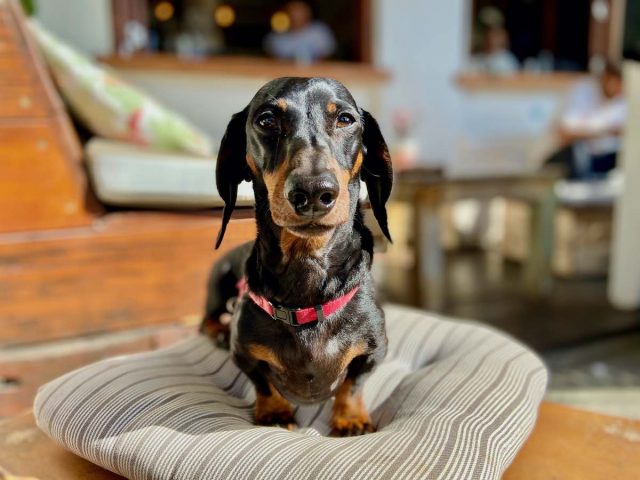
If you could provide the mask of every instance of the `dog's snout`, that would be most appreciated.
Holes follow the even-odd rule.
[[[287,199],[295,211],[300,216],[318,218],[328,213],[334,206],[339,193],[339,185],[334,174],[328,171],[317,175],[303,175],[293,174],[288,177],[286,184],[286,195]]]

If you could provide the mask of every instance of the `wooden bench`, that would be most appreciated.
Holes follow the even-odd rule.
[[[509,480],[636,480],[640,471],[640,421],[631,420],[581,411],[557,404],[543,403],[538,421],[533,433],[503,478]],[[45,480],[73,480],[77,479],[114,480],[123,478],[88,462],[64,450],[53,442],[35,427],[31,413],[27,413],[0,424],[0,478],[15,480],[22,477]]]
[[[18,0],[0,0],[0,323],[0,418],[29,408],[37,385],[71,369],[114,353],[100,346],[119,333],[154,328],[154,334],[180,325],[203,312],[207,275],[214,260],[227,250],[256,236],[252,209],[238,210],[220,251],[214,251],[215,236],[220,226],[221,211],[179,213],[126,210],[110,211],[93,197],[85,174],[80,143],[67,113],[27,28]],[[71,342],[86,342],[89,338],[98,348],[85,348],[81,354],[66,355],[65,346]],[[155,342],[137,341],[118,352],[129,352],[155,347]]]

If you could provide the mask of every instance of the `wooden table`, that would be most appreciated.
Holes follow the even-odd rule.
[[[551,403],[543,403],[538,421],[533,433],[504,476],[504,480],[636,480],[640,471],[640,421],[631,420],[590,413]],[[46,480],[71,480],[80,479],[103,480],[116,480],[122,478],[67,452],[55,444],[35,427],[31,413],[27,413],[0,424],[0,478],[12,479],[24,477]]]
[[[445,300],[444,254],[441,244],[441,209],[446,203],[464,199],[487,199],[503,197],[526,201],[532,207],[531,224],[531,252],[524,266],[523,275],[527,290],[533,295],[547,294],[552,286],[551,271],[551,260],[553,245],[553,229],[555,206],[554,185],[559,177],[558,172],[552,170],[514,176],[495,176],[464,178],[448,178],[436,171],[424,170],[404,171],[398,175],[393,199],[410,203],[414,208],[414,223],[416,230],[416,256],[417,264],[415,281],[419,288],[421,307],[432,310],[442,310]]]

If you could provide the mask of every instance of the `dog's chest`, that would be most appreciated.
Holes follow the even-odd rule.
[[[330,332],[321,330],[317,327],[313,330],[308,330],[296,335],[297,348],[300,349],[300,353],[311,360],[321,361],[335,356],[339,354],[341,347],[341,343],[338,337]]]
[[[354,347],[356,342],[349,339],[349,335],[343,331],[333,332],[328,330],[324,331],[320,329],[317,331],[309,331],[300,336],[298,340],[298,345],[303,357],[309,362],[315,365],[340,373],[348,364],[346,357],[353,356]]]

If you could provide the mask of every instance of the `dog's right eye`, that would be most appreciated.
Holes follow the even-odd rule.
[[[264,112],[257,117],[255,123],[261,128],[267,130],[272,130],[277,128],[277,124],[276,119],[273,113],[269,112]]]

